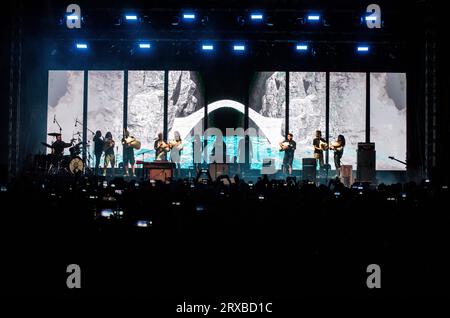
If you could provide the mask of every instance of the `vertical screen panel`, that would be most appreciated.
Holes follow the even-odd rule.
[[[314,150],[312,144],[316,130],[321,130],[323,138],[325,138],[326,120],[326,73],[322,72],[291,72],[289,86],[289,130],[294,134],[294,138],[297,142],[297,150],[294,155],[293,169],[301,169],[302,165],[301,158],[312,158]]]
[[[82,142],[82,137],[83,130],[81,124],[75,124],[76,120],[83,123],[83,99],[84,71],[49,71],[48,90],[47,133],[54,132],[59,133],[59,127],[56,122],[54,124],[54,118],[59,123],[62,129],[62,137],[64,141],[68,142],[73,138],[78,139]],[[55,139],[47,135],[47,143],[51,144]],[[69,153],[68,149],[65,149],[65,154]],[[47,148],[47,153],[50,153],[50,148]]]
[[[284,153],[279,151],[279,143],[284,140],[286,133],[285,128],[286,100],[286,72],[257,72],[255,75],[250,87],[249,114],[249,128],[254,128],[257,132],[257,137],[250,137],[250,145],[253,155],[251,161],[251,168],[256,169],[261,169],[264,160],[274,159],[276,169],[280,169],[282,164]]]
[[[160,132],[163,133],[164,119],[164,71],[128,71],[128,106],[127,127],[131,135],[137,138],[141,143],[141,149],[135,151],[135,155],[138,160],[153,161],[155,156],[154,145],[154,140]]]
[[[176,132],[178,132],[182,140],[183,149],[180,158],[181,168],[191,168],[193,164],[193,144],[194,132],[203,135],[204,113],[205,113],[204,94],[199,73],[192,71],[170,71],[168,82],[168,139],[172,140]]]
[[[124,71],[88,71],[88,103],[87,126],[93,132],[101,130],[103,138],[107,131],[111,132],[115,142],[116,168],[122,161],[122,148],[121,141],[123,134],[123,123],[124,75]],[[87,139],[91,144],[91,150],[92,157],[94,152],[92,139],[93,135],[88,131],[89,135]],[[92,159],[90,163],[93,167],[94,163]]]
[[[343,134],[346,140],[346,144],[342,160],[342,164],[348,165],[352,165],[354,170],[356,168],[357,158],[356,150],[358,142],[365,142],[366,110],[366,73],[335,72],[337,73],[330,73],[330,116],[329,120],[330,136],[330,142],[337,139],[338,134]],[[334,160],[330,157],[330,163]],[[329,155],[332,156],[332,151]]]
[[[376,150],[376,170],[406,170],[406,166],[390,159],[387,157],[392,156],[402,161],[406,161],[406,73],[371,73],[370,84],[370,99],[371,103],[370,112],[370,129],[371,141],[375,142]]]

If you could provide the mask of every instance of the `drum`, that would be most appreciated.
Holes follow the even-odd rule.
[[[73,175],[83,173],[84,169],[84,163],[82,159],[78,156],[73,157],[69,156],[64,156],[62,163],[62,165],[66,170],[68,172]]]
[[[82,153],[81,152],[79,144],[76,145],[69,148],[70,156],[73,157],[78,156]]]

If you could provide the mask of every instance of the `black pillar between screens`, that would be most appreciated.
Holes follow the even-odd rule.
[[[124,83],[123,88],[124,86],[123,97],[123,128],[126,129],[127,129],[128,109],[128,69],[124,70]]]
[[[365,138],[365,142],[368,143],[370,142],[370,72],[366,72],[366,125]]]
[[[88,70],[84,70],[83,75],[84,73],[84,77],[83,86],[84,86],[83,93],[83,127],[82,125],[83,133],[82,131],[84,145],[87,145],[88,139],[87,133],[87,129],[88,103]],[[84,162],[86,162],[86,158],[90,155],[86,152],[87,148],[83,147],[83,152],[82,154]],[[94,147],[93,143],[90,147]]]
[[[325,98],[326,103],[325,116],[326,116],[325,121],[326,142],[329,144],[329,125],[330,105],[329,95],[330,89],[330,73],[326,71],[326,100]],[[326,151],[325,160],[326,164],[329,164],[329,152],[328,150]]]
[[[286,134],[286,137],[289,132],[289,97],[290,91],[289,93],[290,79],[289,72],[286,72],[285,78],[286,76],[286,80],[285,95],[286,93],[285,100],[285,136]]]
[[[167,140],[168,136],[168,97],[169,71],[165,70],[164,73],[164,106],[163,104],[164,110],[163,130],[163,136],[164,140]]]

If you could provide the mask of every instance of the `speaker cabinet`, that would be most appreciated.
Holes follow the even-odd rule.
[[[367,182],[374,183],[376,178],[375,161],[375,157],[376,153],[375,148],[375,143],[358,143],[357,158],[357,182]]]
[[[316,180],[316,176],[317,160],[314,158],[304,158],[302,159],[303,171],[303,180],[307,180],[315,182]]]

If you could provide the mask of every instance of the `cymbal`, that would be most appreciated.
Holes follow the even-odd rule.
[[[48,133],[48,136],[53,136],[54,137],[61,136],[61,133]]]
[[[53,146],[48,144],[44,142],[41,142],[41,144],[47,147],[52,148],[53,148]]]

